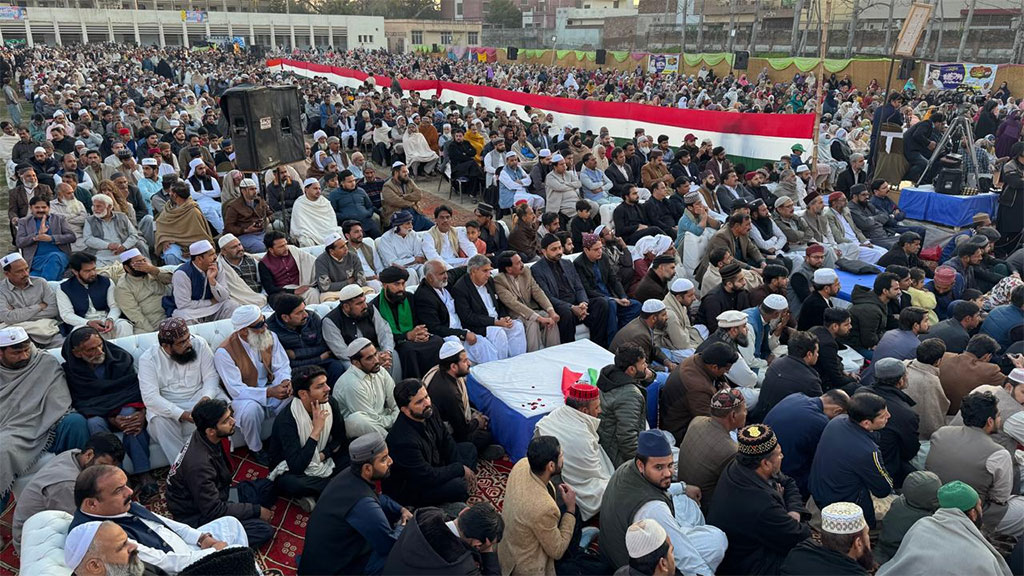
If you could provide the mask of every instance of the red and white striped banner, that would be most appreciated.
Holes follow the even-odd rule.
[[[699,139],[710,138],[714,144],[723,146],[729,155],[766,161],[777,160],[790,154],[792,146],[799,143],[809,150],[813,147],[814,114],[756,114],[682,109],[634,103],[624,103],[562,98],[438,80],[416,80],[403,79],[399,82],[404,91],[433,92],[433,96],[444,102],[454,101],[463,107],[470,97],[492,111],[497,105],[506,111],[517,110],[520,118],[527,119],[524,109],[526,105],[554,115],[555,128],[559,129],[568,124],[598,133],[601,127],[607,127],[613,137],[631,139],[636,128],[644,128],[649,136],[668,135],[673,146],[681,145],[686,134],[692,133]],[[359,88],[369,76],[358,70],[283,59],[267,61],[267,67],[306,77],[323,77],[336,85]],[[386,76],[375,76],[377,87],[390,86],[393,79]]]

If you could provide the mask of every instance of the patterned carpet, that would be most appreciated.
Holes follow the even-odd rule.
[[[279,498],[274,508],[272,523],[276,529],[276,537],[258,550],[258,559],[266,569],[278,569],[283,575],[295,575],[297,566],[297,557],[302,553],[304,538],[309,516],[291,500]],[[512,466],[508,459],[494,462],[481,461],[479,465],[477,491],[470,499],[470,503],[481,501],[491,502],[500,510],[507,478]],[[10,504],[0,517],[0,530],[7,545],[0,551],[0,576],[17,576],[20,563],[11,540],[11,527],[13,519],[14,504]],[[249,459],[247,450],[242,449],[232,454],[236,469],[234,478],[236,482],[264,477],[269,472],[266,468]],[[162,496],[148,506],[152,511],[169,516]],[[154,471],[163,493],[168,468]]]

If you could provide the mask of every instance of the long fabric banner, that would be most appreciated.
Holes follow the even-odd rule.
[[[692,133],[699,139],[710,138],[716,146],[721,144],[731,156],[762,160],[775,160],[789,155],[792,146],[799,143],[809,150],[813,144],[814,114],[753,114],[658,107],[641,104],[572,99],[510,91],[484,86],[455,83],[438,80],[414,80],[404,79],[399,82],[404,91],[433,92],[433,96],[444,102],[453,101],[463,107],[471,97],[489,109],[499,106],[506,111],[517,110],[520,118],[528,119],[524,107],[531,106],[535,112],[553,113],[556,130],[568,125],[598,133],[601,127],[607,127],[612,137],[632,139],[635,128],[644,128],[649,136],[668,135],[672,144],[681,144],[687,134]],[[283,59],[267,60],[267,67],[305,77],[323,77],[337,85],[360,89],[369,75],[357,70]],[[375,76],[377,87],[390,86],[392,81],[388,76]]]
[[[926,92],[934,90],[955,90],[962,87],[968,87],[983,91],[988,91],[992,90],[998,66],[996,65],[965,63],[928,63],[926,67],[924,85],[922,89]]]

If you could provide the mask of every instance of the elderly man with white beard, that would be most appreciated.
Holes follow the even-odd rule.
[[[86,247],[96,256],[99,266],[105,266],[116,263],[120,254],[133,248],[138,248],[141,253],[148,254],[149,248],[135,224],[125,213],[113,211],[113,198],[104,194],[97,194],[92,197],[92,215],[85,218],[83,229]]]
[[[224,282],[233,300],[240,305],[256,305],[261,308],[267,305],[267,297],[262,292],[263,288],[260,280],[258,263],[255,258],[246,252],[239,239],[232,234],[227,233],[218,238],[218,244],[221,250],[216,262],[219,274],[218,280]]]
[[[295,200],[292,206],[290,233],[297,239],[301,247],[321,246],[324,238],[333,232],[341,232],[337,224],[337,217],[332,206],[327,198],[322,195],[319,181],[315,178],[307,178],[303,183],[304,194]]]
[[[257,462],[269,464],[270,457],[263,449],[261,430],[265,420],[272,419],[288,405],[287,401],[291,396],[291,369],[289,359],[283,347],[275,334],[267,329],[266,321],[260,309],[254,305],[246,305],[236,309],[230,318],[234,332],[219,346],[214,355],[214,363],[222,382],[231,398],[236,420],[246,443]]]
[[[170,462],[174,462],[195,429],[191,414],[192,407],[202,400],[224,397],[219,385],[220,381],[214,362],[214,355],[207,342],[202,338],[191,334],[185,321],[179,318],[168,318],[159,323],[157,337],[159,345],[147,349],[139,359],[139,381],[143,401],[147,409],[146,414],[149,432],[156,440]]]

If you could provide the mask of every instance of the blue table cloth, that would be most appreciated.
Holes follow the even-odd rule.
[[[864,274],[860,275],[854,274],[836,268],[836,272],[839,277],[841,287],[837,297],[846,301],[851,301],[851,296],[854,286],[861,285],[872,289],[877,274]],[[879,272],[882,270],[879,267]]]
[[[899,207],[905,214],[907,218],[955,227],[963,227],[971,224],[973,215],[980,212],[989,214],[995,221],[998,195],[993,193],[970,196],[960,196],[941,194],[929,188],[906,188],[901,191]]]

